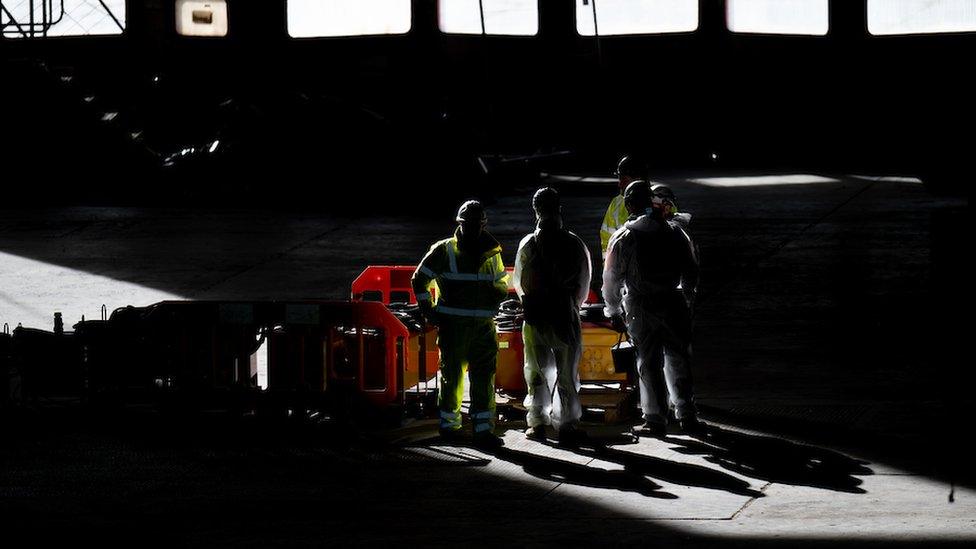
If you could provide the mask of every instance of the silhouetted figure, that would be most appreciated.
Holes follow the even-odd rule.
[[[438,397],[441,435],[447,439],[456,438],[461,428],[461,410],[464,369],[468,368],[471,386],[471,414],[475,444],[488,447],[499,446],[503,443],[493,432],[495,419],[495,402],[494,381],[497,357],[497,345],[494,319],[500,302],[508,295],[507,274],[501,258],[501,245],[486,231],[487,219],[484,208],[479,202],[471,200],[461,205],[456,217],[458,227],[453,237],[436,242],[430,249],[413,274],[412,285],[425,320],[434,320],[439,327],[437,343],[440,350],[440,389]],[[438,300],[433,304],[430,287],[436,283]]]
[[[694,402],[690,364],[691,358],[691,308],[698,280],[698,262],[691,239],[678,225],[665,219],[664,202],[653,195],[647,181],[635,181],[626,188],[624,198],[630,218],[611,238],[604,268],[603,289],[605,312],[619,331],[626,329],[637,348],[637,363],[644,424],[635,431],[640,435],[660,436],[666,432],[668,416],[668,393],[682,428],[688,432],[696,432],[700,427]]]
[[[582,354],[582,337],[579,310],[588,293],[591,276],[590,256],[586,246],[578,236],[563,227],[558,193],[547,186],[535,192],[532,203],[537,219],[537,229],[522,239],[517,253],[513,281],[523,305],[525,319],[522,333],[525,346],[525,375],[528,392],[524,402],[527,409],[527,438],[545,440],[545,426],[550,423],[557,429],[560,443],[572,445],[586,438],[578,426],[582,411],[579,398],[579,364]]]
[[[614,175],[618,178],[618,194],[614,196],[609,205],[600,230],[601,252],[605,260],[611,236],[628,220],[629,214],[624,203],[624,192],[628,185],[634,181],[646,177],[646,167],[633,156],[623,156],[619,161]]]

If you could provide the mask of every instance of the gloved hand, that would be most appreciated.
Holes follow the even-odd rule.
[[[611,325],[612,329],[620,333],[626,333],[627,329],[624,317],[620,314],[616,314],[610,317]]]
[[[435,316],[432,305],[430,301],[419,301],[419,308],[420,314],[424,327],[432,325],[436,325]]]

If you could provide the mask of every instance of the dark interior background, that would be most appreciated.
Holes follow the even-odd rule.
[[[655,169],[777,169],[920,174],[964,189],[969,170],[962,164],[972,141],[974,87],[969,72],[976,33],[872,37],[866,30],[866,1],[832,0],[830,32],[826,37],[733,34],[726,29],[724,0],[700,0],[700,28],[694,33],[603,37],[581,37],[576,30],[574,1],[541,1],[539,34],[532,37],[445,35],[438,30],[435,0],[413,0],[413,27],[407,35],[292,40],[286,30],[286,0],[228,1],[230,34],[225,38],[190,38],[176,35],[174,1],[129,2],[122,36],[54,38],[30,40],[0,39],[0,99],[4,123],[3,171],[10,196],[97,200],[155,201],[211,193],[223,200],[256,194],[289,200],[313,196],[325,203],[356,196],[348,182],[369,179],[407,197],[435,190],[514,183],[523,173],[510,167],[608,174],[618,153],[645,153]],[[496,154],[540,156],[525,162],[490,161]],[[111,122],[100,121],[106,111],[119,113]],[[207,151],[215,138],[222,142],[212,154]],[[488,176],[475,158],[484,158]]]

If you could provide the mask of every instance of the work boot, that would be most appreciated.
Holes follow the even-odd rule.
[[[440,428],[439,433],[440,439],[445,442],[456,442],[463,438],[461,429]]]
[[[642,437],[662,438],[667,435],[667,428],[665,424],[658,422],[645,421],[639,426],[633,427],[632,431],[635,436]]]
[[[539,425],[532,427],[530,427],[525,431],[525,435],[527,439],[536,441],[540,442],[544,442],[547,440],[547,436],[546,429],[545,425]]]
[[[705,425],[698,420],[697,416],[690,416],[679,420],[679,424],[683,433],[690,436],[700,436],[705,434]]]
[[[491,451],[501,447],[505,444],[502,439],[490,431],[480,431],[482,432],[475,433],[473,437],[473,445],[477,448],[486,451]]]
[[[590,439],[587,433],[575,426],[566,426],[558,430],[558,442],[560,446],[571,447],[576,447],[590,443]]]

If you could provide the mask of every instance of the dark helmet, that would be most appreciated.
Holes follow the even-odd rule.
[[[475,200],[468,200],[461,205],[457,213],[456,220],[459,223],[480,221],[482,225],[487,223],[486,213],[481,203]]]
[[[643,180],[637,180],[630,183],[626,188],[624,192],[624,203],[629,214],[636,215],[643,214],[647,209],[651,207],[652,196],[648,182]]]
[[[675,195],[672,189],[668,185],[662,184],[654,184],[651,186],[651,190],[654,195],[659,198],[668,200],[675,201]]]
[[[619,160],[615,174],[618,177],[629,177],[633,179],[645,178],[647,169],[645,165],[633,156],[624,156]]]
[[[537,215],[541,219],[548,219],[559,215],[560,211],[560,203],[559,196],[556,190],[551,187],[544,187],[537,190],[532,199],[532,205]]]

